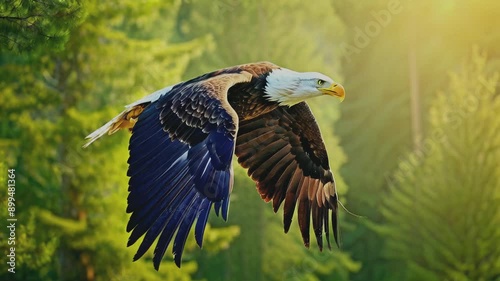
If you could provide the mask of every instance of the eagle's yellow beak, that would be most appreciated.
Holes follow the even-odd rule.
[[[326,88],[319,88],[319,90],[325,94],[329,95],[334,96],[340,99],[341,103],[344,100],[345,96],[345,92],[344,87],[340,84],[336,83],[332,83],[332,84],[330,87]]]

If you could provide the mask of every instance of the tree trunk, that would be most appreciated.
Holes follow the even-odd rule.
[[[416,48],[417,40],[417,30],[415,22],[415,17],[413,9],[409,12],[410,14],[408,20],[408,31],[409,37],[408,44],[409,42],[408,53],[409,77],[410,93],[411,115],[411,127],[413,147],[415,151],[421,149],[421,141],[423,136],[422,129],[422,119],[420,98],[419,79],[417,60],[417,52]]]
[[[58,147],[58,162],[61,167],[61,199],[60,203],[61,207],[61,212],[59,215],[64,218],[79,221],[84,221],[88,218],[85,210],[81,208],[80,203],[81,195],[79,190],[73,186],[70,171],[71,161],[68,152],[68,144],[70,144],[71,137],[62,131],[61,138],[61,142]],[[59,258],[59,279],[67,281],[80,280],[95,281],[95,274],[90,255],[74,248],[70,245],[69,236],[62,233],[61,241],[58,252]],[[67,110],[75,105],[75,100],[69,92],[66,86],[69,73],[73,71],[77,66],[70,64],[70,68],[65,68],[61,59],[59,57],[55,62],[55,70],[54,77],[56,80],[56,89],[62,97],[60,108],[58,113],[58,117],[64,119],[67,115]]]

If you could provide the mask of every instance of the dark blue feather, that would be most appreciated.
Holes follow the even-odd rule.
[[[155,167],[146,170],[148,174],[153,174],[149,178],[138,175],[136,177],[132,177],[128,184],[131,186],[139,186],[141,187],[130,191],[129,196],[129,207],[131,212],[141,206],[133,203],[139,203],[132,200],[138,197],[145,202],[152,202],[159,196],[158,191],[166,190],[163,188],[156,188],[159,186],[165,186],[167,182],[171,181],[173,177],[177,176],[185,166],[185,163],[172,163],[176,161],[165,161],[165,164],[159,165],[160,169]],[[170,154],[173,157],[177,157],[177,161],[186,151],[180,149]],[[168,153],[164,153],[167,155],[159,154],[158,157],[169,157]],[[181,164],[179,165],[173,165],[175,164]],[[142,174],[146,174],[144,171]]]
[[[149,248],[161,232],[166,230],[165,225],[172,220],[176,213],[183,212],[182,206],[190,195],[193,194],[192,188],[185,188],[178,198],[177,204],[165,209],[155,221],[149,229],[146,234],[134,258],[135,261],[142,256]],[[175,229],[171,230],[175,232]],[[132,240],[132,234],[130,238]],[[164,245],[168,247],[168,244]]]
[[[161,223],[161,220],[157,219],[163,212],[172,210],[178,207],[182,202],[182,197],[192,190],[192,185],[188,186],[191,177],[185,172],[178,177],[177,181],[171,183],[174,184],[179,184],[179,188],[176,189],[172,188],[163,196],[158,201],[158,205],[150,205],[145,207],[140,210],[133,213],[129,222],[129,226],[135,227],[129,239],[132,244],[147,231],[150,225],[154,222]]]
[[[172,252],[176,265],[180,268],[183,250],[187,239],[187,237],[196,217],[198,214],[197,210],[203,199],[201,198],[202,196],[198,193],[197,193],[191,205],[187,211],[187,215],[181,223],[178,229],[174,242]]]
[[[200,205],[198,211],[198,220],[195,229],[195,237],[196,241],[200,248],[202,247],[203,237],[205,228],[207,223],[210,210],[213,203],[209,200],[206,197]]]
[[[153,261],[155,269],[158,270],[161,261],[164,255],[166,250],[172,239],[175,232],[178,228],[180,224],[185,218],[189,210],[192,206],[192,201],[196,194],[196,190],[192,190],[184,200],[178,208],[174,209],[172,214],[167,222],[165,227],[160,235],[156,246],[154,252]]]

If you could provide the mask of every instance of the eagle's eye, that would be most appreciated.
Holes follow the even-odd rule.
[[[318,79],[317,82],[318,87],[319,86],[323,86],[325,82],[324,80]]]

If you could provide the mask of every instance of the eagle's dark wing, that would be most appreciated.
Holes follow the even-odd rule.
[[[232,185],[232,157],[234,150],[238,119],[236,112],[232,109],[227,101],[227,90],[235,84],[250,81],[252,75],[244,71],[240,73],[219,74],[213,77],[176,86],[156,101],[148,105],[139,116],[137,122],[133,128],[129,146],[130,153],[128,174],[130,178],[129,183],[128,212],[132,212],[127,228],[131,233],[128,245],[134,244],[140,237],[145,235],[133,260],[139,259],[159,236],[153,259],[155,268],[158,269],[162,258],[175,233],[173,252],[176,264],[180,266],[183,249],[190,229],[196,220],[195,233],[196,241],[201,247],[203,235],[212,204],[217,214],[222,208],[222,218],[227,219],[229,196]]]
[[[256,181],[258,190],[262,198],[266,201],[272,200],[274,211],[278,210],[284,200],[284,228],[286,233],[289,229],[296,204],[298,204],[298,221],[305,246],[309,246],[309,232],[311,213],[314,231],[319,248],[323,247],[322,233],[325,232],[328,245],[330,249],[329,232],[329,221],[331,220],[335,241],[338,243],[337,214],[337,196],[334,179],[329,167],[327,153],[317,124],[307,104],[303,102],[291,107],[279,107],[270,112],[250,120],[241,121],[239,128],[235,152],[241,165],[248,169],[249,176]]]

